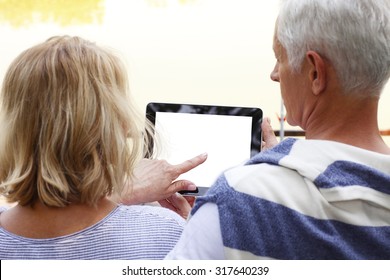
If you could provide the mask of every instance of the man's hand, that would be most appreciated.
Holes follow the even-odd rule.
[[[266,117],[262,123],[261,125],[262,131],[262,143],[261,150],[264,151],[273,147],[277,145],[278,143],[277,139],[275,135],[274,131],[271,126],[270,122],[270,118]]]

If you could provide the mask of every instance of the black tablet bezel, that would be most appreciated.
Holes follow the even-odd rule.
[[[251,157],[260,152],[261,146],[261,125],[263,114],[262,110],[260,108],[252,107],[237,107],[231,106],[211,105],[189,104],[171,103],[151,102],[146,105],[146,117],[154,126],[156,121],[156,114],[159,112],[180,113],[197,114],[222,115],[231,116],[245,116],[252,117],[251,142],[251,148],[250,155]],[[201,191],[195,192],[181,192],[182,194],[187,195],[202,196],[205,192],[206,187],[197,187],[202,188]],[[146,154],[146,156],[152,154],[153,148],[153,138],[150,142],[149,150]]]
[[[146,118],[155,125],[156,115],[157,112],[185,113],[192,114],[205,114],[216,115],[239,116],[248,116],[252,117],[251,151],[251,157],[260,152],[261,146],[261,125],[263,114],[262,110],[260,108],[252,107],[238,107],[230,106],[210,105],[188,104],[171,103],[149,102],[146,107]]]

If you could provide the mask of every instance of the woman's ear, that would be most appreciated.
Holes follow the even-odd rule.
[[[327,84],[327,74],[326,63],[324,60],[317,52],[313,51],[308,51],[306,54],[306,58],[308,63],[309,69],[309,80],[311,84],[313,94],[318,95],[322,93],[326,88]]]

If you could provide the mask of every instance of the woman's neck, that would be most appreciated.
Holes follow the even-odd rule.
[[[21,236],[31,238],[52,238],[71,234],[80,231],[97,223],[106,217],[118,205],[106,198],[102,198],[95,207],[84,204],[74,204],[61,208],[47,206],[39,202],[35,203],[34,206],[25,206],[17,205],[2,213],[0,217],[1,226],[8,231]]]

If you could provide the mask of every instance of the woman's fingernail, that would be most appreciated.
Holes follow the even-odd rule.
[[[197,189],[197,186],[194,184],[190,184],[187,186],[187,190],[193,191]]]

